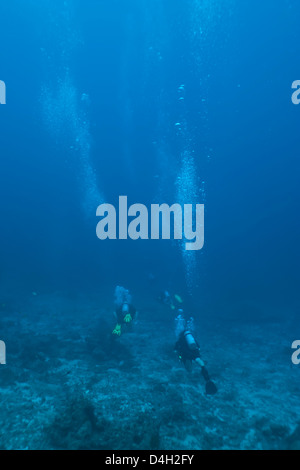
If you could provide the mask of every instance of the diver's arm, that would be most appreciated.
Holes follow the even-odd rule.
[[[175,352],[179,353],[181,348],[180,347],[180,340],[179,340],[175,343],[174,350]]]

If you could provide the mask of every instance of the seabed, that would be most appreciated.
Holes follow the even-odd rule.
[[[173,313],[152,299],[142,295],[135,302],[140,312],[137,323],[118,339],[112,340],[111,333],[114,322],[112,314],[112,299],[107,290],[92,297],[79,294],[75,296],[60,292],[52,293],[25,294],[18,302],[7,299],[1,303],[0,331],[7,348],[7,365],[0,365],[0,416],[1,422],[0,449],[70,449],[145,450],[250,449],[300,449],[300,412],[299,369],[291,363],[291,346],[281,339],[292,334],[293,319],[288,320],[285,326],[278,320],[270,317],[268,327],[255,322],[236,325],[235,319],[225,315],[224,319],[201,318],[196,324],[203,355],[212,378],[218,386],[218,395],[206,397],[203,380],[199,371],[195,369],[189,375],[174,353]]]

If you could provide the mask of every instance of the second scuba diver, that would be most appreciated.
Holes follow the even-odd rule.
[[[135,308],[131,302],[131,295],[128,290],[122,287],[117,286],[115,290],[115,316],[117,320],[117,323],[113,329],[112,334],[116,336],[121,336],[122,330],[122,326],[131,324],[136,316],[137,313]]]
[[[193,331],[193,318],[186,322],[182,314],[182,313],[177,316],[176,321],[176,333],[177,341],[175,345],[175,350],[178,354],[180,359],[183,363],[186,369],[190,372],[192,369],[192,364],[195,363],[200,366],[202,375],[206,383],[206,393],[210,395],[217,393],[217,388],[213,381],[211,381],[209,374],[201,357],[200,352],[200,347],[194,336]]]
[[[172,311],[173,310],[178,310],[182,305],[183,301],[181,297],[178,294],[172,295],[166,290],[165,290],[160,293],[158,297],[158,301],[165,305],[170,307]]]

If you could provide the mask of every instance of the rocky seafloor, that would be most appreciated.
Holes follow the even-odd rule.
[[[267,321],[240,322],[226,317],[197,319],[196,324],[203,355],[212,378],[219,388],[216,396],[206,396],[202,375],[195,367],[191,374],[185,370],[173,351],[174,335],[171,313],[158,303],[145,301],[135,325],[114,341],[111,335],[113,324],[111,299],[105,303],[100,298],[70,297],[61,293],[43,294],[30,292],[22,301],[15,302],[2,296],[0,308],[0,339],[5,340],[7,351],[7,365],[0,365],[0,416],[1,422],[0,449],[93,449],[118,450],[276,449],[300,449],[300,366],[292,365],[290,345],[294,339],[292,318],[283,323],[272,317]]]

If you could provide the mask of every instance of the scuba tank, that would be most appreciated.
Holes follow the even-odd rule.
[[[184,337],[189,349],[191,350],[195,350],[199,348],[198,347],[194,337],[190,331],[188,330],[186,330],[184,334]]]

